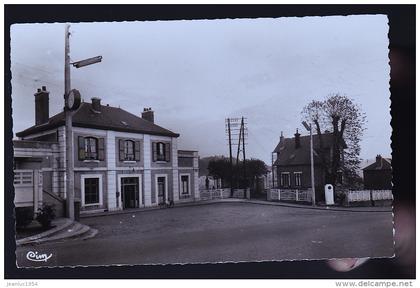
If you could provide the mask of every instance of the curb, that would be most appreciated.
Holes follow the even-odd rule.
[[[64,223],[44,232],[31,236],[17,240],[16,239],[16,244],[17,246],[24,245],[35,242],[40,239],[53,235],[58,232],[68,227],[74,223],[75,222],[66,218],[62,218]]]
[[[349,212],[353,212],[386,213],[392,212],[392,207],[380,207],[383,209],[373,210],[363,210],[351,208],[339,207],[332,207],[326,206],[322,207],[318,206],[314,207],[314,206],[294,204],[284,203],[256,200],[251,200],[235,198],[228,198],[224,199],[210,200],[182,203],[177,203],[173,208],[179,208],[193,206],[197,206],[214,204],[221,203],[246,203],[258,205],[280,206],[283,207],[303,209],[322,210],[332,211]],[[157,210],[166,209],[168,208],[150,207],[145,208],[137,208],[130,210],[121,210],[104,212],[96,214],[88,214],[80,215],[80,218],[86,218],[106,216],[135,213],[152,211]]]
[[[63,224],[54,228],[39,234],[24,238],[16,241],[16,246],[34,245],[41,244],[49,242],[59,242],[63,240],[68,240],[77,239],[77,237],[81,237],[82,241],[93,237],[99,232],[95,229],[93,229],[86,225],[79,222],[74,221],[64,218],[65,220]]]

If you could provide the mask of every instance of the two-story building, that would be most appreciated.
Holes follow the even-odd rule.
[[[172,201],[176,203],[182,201],[192,201],[199,198],[198,181],[198,152],[178,150],[178,139],[179,135],[154,123],[154,112],[149,108],[145,108],[139,117],[120,108],[103,105],[99,98],[93,98],[91,103],[82,102],[79,108],[73,114],[73,152],[74,172],[75,198],[81,201],[81,213],[96,212],[155,206]],[[35,95],[35,125],[15,134],[21,141],[43,142],[54,143],[50,171],[50,188],[43,187],[53,194],[65,199],[67,194],[65,182],[66,161],[65,116],[64,111],[49,118],[49,93],[44,85]]]
[[[311,162],[310,139],[309,135],[303,136],[297,131],[293,138],[286,138],[281,134],[279,142],[273,152],[273,160],[272,175],[273,187],[284,189],[306,189],[311,188]],[[323,199],[323,190],[326,183],[326,176],[325,169],[320,158],[321,148],[319,136],[315,134],[313,137],[314,159],[314,175],[315,189],[317,192],[317,199]],[[322,134],[324,155],[328,155],[326,161],[331,161],[332,156],[333,138],[332,133],[327,132]],[[340,171],[336,182],[340,183],[344,180]],[[346,147],[344,141],[341,146],[341,152]]]

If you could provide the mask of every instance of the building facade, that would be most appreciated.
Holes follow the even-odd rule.
[[[297,131],[293,138],[286,138],[281,134],[279,142],[273,152],[272,179],[272,186],[276,188],[285,189],[306,189],[311,188],[311,165],[310,136],[301,136]],[[314,159],[314,175],[315,189],[317,193],[317,199],[324,199],[323,192],[326,181],[325,169],[319,156],[321,152],[319,137],[318,135],[313,135]],[[331,133],[322,134],[324,146],[323,145],[324,153],[327,157],[326,161],[330,161],[332,154],[332,149],[333,137]],[[342,173],[339,172],[337,183],[342,183]],[[341,146],[341,152],[346,147],[343,142]],[[341,156],[343,161],[343,152]]]
[[[75,199],[80,201],[81,207],[81,213],[89,213],[155,206],[171,202],[193,201],[199,197],[198,184],[198,151],[178,150],[178,134],[154,124],[154,112],[149,108],[145,108],[140,117],[132,114],[120,108],[102,105],[100,98],[92,98],[92,103],[81,103],[80,107],[73,113],[73,152]],[[66,160],[66,149],[65,116],[63,112],[52,117],[48,116],[48,92],[44,86],[36,94],[35,125],[16,134],[21,141],[48,142],[55,142],[55,155],[51,165],[51,193],[65,199],[67,194],[65,182]]]
[[[376,161],[364,168],[363,167],[363,172],[364,188],[370,190],[392,190],[392,172],[391,159],[382,157],[381,155],[376,155]]]

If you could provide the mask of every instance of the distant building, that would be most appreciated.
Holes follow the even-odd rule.
[[[273,187],[285,189],[307,189],[311,187],[311,169],[310,136],[301,136],[297,131],[293,138],[286,138],[281,134],[280,140],[273,152]],[[318,194],[322,195],[321,191],[323,191],[326,180],[325,170],[321,163],[320,155],[320,146],[319,135],[313,135],[314,157],[314,169],[315,187]],[[333,133],[324,133],[322,136],[324,147],[327,157],[326,161],[331,161],[333,144]],[[343,160],[343,151],[346,147],[344,141],[340,146],[342,162]],[[342,173],[339,172],[337,183],[342,183]],[[318,197],[317,199],[323,199]]]
[[[392,190],[392,172],[391,159],[382,157],[381,155],[376,155],[376,161],[364,168],[363,167],[363,171],[364,185],[365,189],[374,190]]]
[[[75,198],[81,202],[81,213],[91,213],[132,208],[150,207],[170,201],[192,201],[199,197],[198,184],[198,151],[178,150],[178,134],[154,124],[154,112],[149,108],[145,108],[141,115],[134,115],[120,108],[102,105],[100,98],[92,98],[92,103],[82,103],[73,115],[73,147]],[[66,199],[65,171],[66,165],[65,116],[63,111],[49,118],[49,93],[44,85],[35,95],[35,125],[16,134],[19,140],[14,141],[15,148],[15,185],[17,206],[27,205],[22,188],[35,184],[42,188],[27,193],[37,193],[35,198],[42,199],[42,195],[51,199]],[[38,201],[36,207],[42,204]]]

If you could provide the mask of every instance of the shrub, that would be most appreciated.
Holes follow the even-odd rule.
[[[51,227],[51,223],[54,218],[55,220],[55,210],[54,205],[44,204],[43,207],[38,210],[39,211],[37,214],[36,220],[45,228],[47,228]]]
[[[16,223],[16,227],[20,228],[24,228],[30,224],[33,220],[34,212],[32,207],[16,207],[15,210]]]

